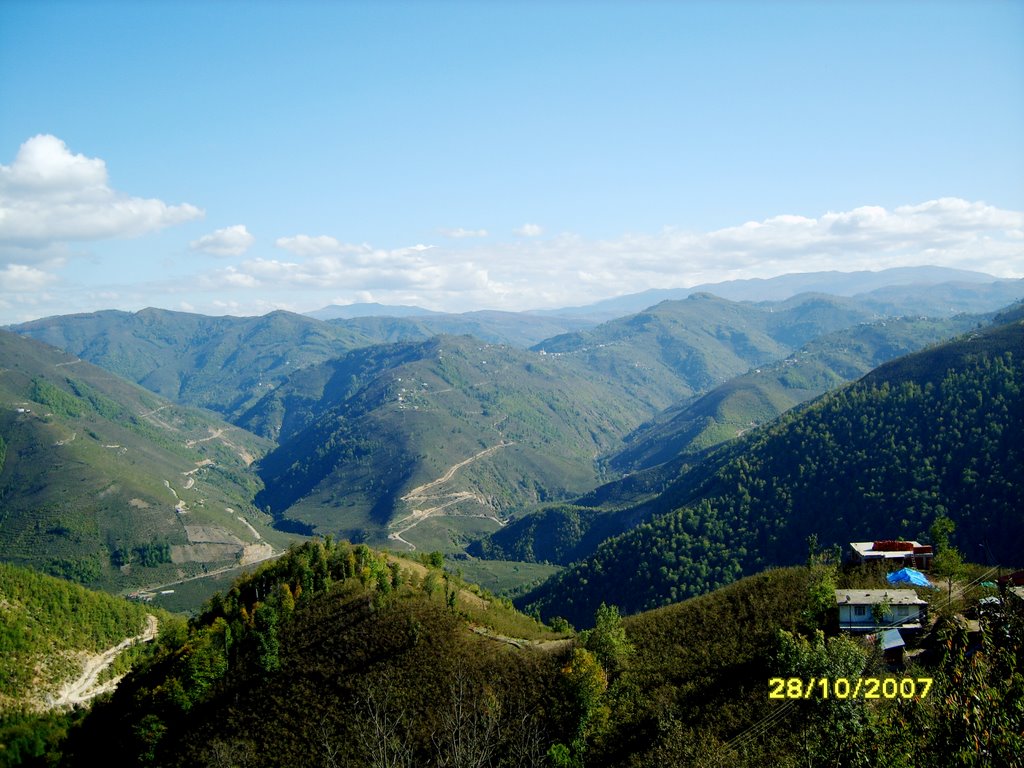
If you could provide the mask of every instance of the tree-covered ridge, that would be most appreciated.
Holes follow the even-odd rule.
[[[560,696],[572,689],[562,669],[559,637],[500,604],[480,598],[435,567],[397,562],[364,546],[326,541],[310,542],[237,582],[224,596],[216,596],[184,632],[162,638],[159,654],[120,685],[109,704],[97,706],[68,748],[68,764],[85,765],[101,757],[107,765],[198,765],[228,759],[239,765],[445,765],[475,755],[479,765],[536,765],[553,742],[567,741],[580,717],[575,701]],[[530,625],[534,634],[553,643],[553,651],[531,645],[518,631]],[[384,753],[401,762],[381,761]]]
[[[79,652],[98,652],[140,633],[146,623],[147,607],[26,569],[0,562],[0,712],[43,705],[46,696],[55,694],[63,682],[81,671],[76,656]]]
[[[904,358],[746,438],[667,487],[655,503],[670,510],[601,545],[592,557],[561,573],[522,600],[548,615],[563,614],[573,621],[585,619],[603,599],[634,612],[699,594],[769,566],[799,562],[809,534],[828,544],[888,537],[924,540],[935,517],[944,513],[956,523],[958,546],[968,552],[990,551],[997,561],[1012,562],[1024,545],[1024,450],[1015,426],[1024,423],[1024,324],[1017,322]]]
[[[783,303],[732,302],[703,292],[679,301],[665,301],[636,314],[609,321],[593,329],[557,336],[535,345],[534,349],[564,357],[600,375],[617,379],[642,389],[651,407],[660,410],[688,397],[700,394],[756,366],[786,357],[790,352],[817,336],[875,318],[875,314],[846,298],[805,295]]]
[[[600,605],[592,628],[570,640],[533,644],[493,628],[511,615],[494,603],[482,608],[433,567],[412,570],[362,546],[326,541],[307,544],[239,582],[186,627],[163,636],[158,654],[130,675],[107,702],[100,703],[49,756],[64,766],[296,765],[563,768],[670,765],[721,766],[915,766],[922,754],[951,756],[945,764],[1019,766],[1024,730],[1024,622],[1010,611],[993,614],[981,623],[980,645],[970,648],[963,624],[944,619],[920,641],[924,652],[915,666],[896,673],[887,668],[876,645],[821,633],[829,618],[818,610],[820,587],[830,594],[838,574],[827,561],[813,558],[811,566],[769,570],[694,599],[625,619],[612,606]],[[930,678],[929,696],[914,698],[774,700],[769,677],[855,680],[860,677]]]

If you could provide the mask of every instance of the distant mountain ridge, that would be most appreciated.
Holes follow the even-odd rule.
[[[688,288],[654,289],[607,299],[586,305],[547,310],[536,310],[536,314],[547,314],[608,319],[640,311],[665,300],[682,300],[693,294],[705,292],[734,301],[783,301],[801,293],[818,293],[859,298],[872,305],[875,292],[893,288],[899,289],[906,303],[898,313],[915,310],[919,302],[924,301],[935,286],[948,284],[960,291],[968,305],[959,307],[957,311],[984,312],[1008,304],[1024,295],[1024,280],[999,279],[985,273],[932,266],[922,266],[846,273],[835,271],[787,274],[771,278],[754,278],[701,284]],[[973,298],[985,285],[1001,292],[1003,298],[990,305],[984,304],[985,298]]]
[[[350,319],[356,318],[384,316],[389,317],[410,317],[435,315],[443,313],[411,305],[388,305],[376,302],[356,303],[345,305],[332,304],[316,310],[302,314],[319,320]]]
[[[77,355],[179,403],[209,408],[230,420],[297,369],[374,341],[360,332],[279,310],[260,317],[215,317],[151,308],[132,313],[112,311],[48,318],[16,326],[12,330]]]
[[[259,479],[248,477],[260,507],[269,507],[278,523],[291,531],[333,533],[386,545],[461,551],[466,542],[504,526],[507,514],[540,503],[567,501],[622,472],[636,471],[688,452],[697,452],[766,422],[785,409],[861,373],[884,358],[936,340],[945,322],[950,333],[963,329],[964,318],[927,322],[908,312],[886,321],[860,298],[803,292],[783,301],[734,301],[700,292],[596,325],[589,319],[494,312],[322,321],[281,311],[257,318],[213,317],[153,309],[50,318],[16,327],[18,332],[51,342],[179,402],[211,409],[238,426],[277,442],[258,466]],[[950,277],[948,270],[857,276],[856,288],[871,280]],[[933,294],[941,304],[959,297],[958,288],[942,282]],[[1000,294],[991,284],[978,283],[989,301]],[[868,323],[891,322],[887,331],[871,334]],[[888,303],[903,304],[897,288],[889,288]],[[485,337],[438,335],[447,328]],[[521,346],[540,335],[545,337],[525,350]],[[921,300],[913,286],[907,301]],[[513,536],[514,523],[499,536]],[[619,521],[636,522],[632,513]]]

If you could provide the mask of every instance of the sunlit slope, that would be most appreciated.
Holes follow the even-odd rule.
[[[106,588],[139,586],[198,571],[213,563],[229,563],[267,551],[265,518],[251,504],[260,484],[250,467],[269,447],[268,442],[200,411],[172,404],[123,379],[36,341],[0,331],[0,432],[5,450],[0,475],[0,558]]]
[[[168,615],[150,607],[5,563],[0,563],[0,715],[13,710],[39,711],[54,708],[67,698],[73,682],[83,677],[83,664],[91,660],[97,668],[96,656],[128,639],[146,635],[148,616],[163,619]],[[97,670],[96,681],[85,679],[74,693],[83,698],[109,684],[111,679],[128,671],[124,661],[116,662],[119,653],[110,652],[110,666]]]
[[[594,460],[649,414],[645,406],[616,383],[583,373],[537,353],[483,343],[469,337],[442,337],[419,344],[396,344],[360,350],[305,372],[267,397],[247,418],[280,425],[280,446],[259,464],[266,488],[258,499],[279,516],[347,537],[366,531],[373,542],[412,543],[432,518],[444,518],[467,533],[494,530],[505,513],[514,506],[578,494],[600,482]]]
[[[261,317],[215,317],[150,308],[136,312],[108,311],[46,318],[16,326],[12,330],[59,348],[113,372],[175,402],[212,409],[232,422],[235,416],[298,369],[372,342],[363,333],[288,312],[276,311]]]
[[[533,349],[566,358],[591,371],[617,380],[658,411],[694,395],[699,395],[753,367],[786,357],[791,351],[815,337],[874,318],[874,313],[845,298],[806,295],[776,304],[733,302],[703,292],[678,301],[666,301],[636,314],[613,320],[589,330],[557,336],[536,345]]]
[[[942,341],[988,321],[980,316],[959,315],[951,318],[892,318],[882,321],[866,322],[816,338],[781,360],[763,364],[716,387],[705,395],[670,408],[626,439],[626,446],[608,458],[609,465],[620,472],[641,469],[675,458],[684,452],[701,450],[741,435],[754,427],[767,424],[783,412],[863,375],[884,362]]]

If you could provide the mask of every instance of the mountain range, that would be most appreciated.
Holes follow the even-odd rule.
[[[14,371],[33,355],[8,397],[3,435],[9,458],[3,469],[8,560],[27,556],[36,541],[61,542],[48,567],[96,584],[128,584],[142,560],[184,576],[216,553],[227,563],[247,546],[282,544],[288,535],[329,535],[395,548],[581,567],[609,537],[623,535],[684,504],[698,504],[712,466],[739,452],[787,411],[865,374],[881,363],[990,322],[991,315],[883,315],[864,301],[864,290],[907,292],[909,305],[950,298],[986,309],[1013,281],[986,282],[986,276],[922,269],[846,275],[826,273],[725,285],[725,289],[799,292],[783,300],[735,301],[700,292],[604,322],[532,314],[494,313],[357,317],[327,321],[277,311],[261,318],[210,317],[152,309],[49,318],[13,328],[20,336],[5,334],[3,366]],[[692,594],[783,558],[759,550],[748,559],[731,554],[711,578],[682,577],[675,594]],[[130,446],[124,430],[180,457],[154,459],[127,478],[100,446]],[[183,505],[234,510],[235,522],[184,524],[174,505],[195,488],[204,492]],[[46,359],[15,344],[23,335],[58,345],[75,357]],[[437,332],[466,329],[467,322],[517,344]],[[73,452],[81,480],[60,459],[26,462],[22,458]],[[843,288],[854,297],[797,291],[821,286]],[[548,613],[554,609],[540,592],[524,600]],[[89,361],[138,383],[150,393],[92,368]],[[174,483],[171,467],[190,483],[188,490]],[[541,328],[555,334],[528,345]],[[661,593],[635,606],[660,605]],[[216,493],[199,484],[206,477],[217,483]],[[56,434],[61,429],[78,438],[77,445]],[[67,516],[79,526],[46,522]],[[47,421],[39,426],[33,418],[44,407]]]

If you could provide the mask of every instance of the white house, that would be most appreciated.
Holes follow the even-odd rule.
[[[852,589],[836,589],[836,598],[839,611],[839,626],[841,630],[870,632],[880,628],[920,629],[927,622],[927,602],[918,597],[915,591],[910,589],[861,590]],[[881,623],[877,623],[875,614],[883,610]]]

